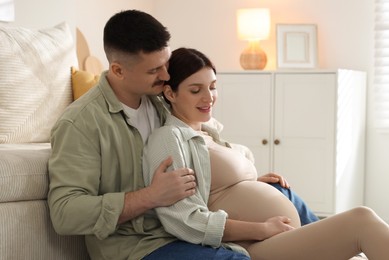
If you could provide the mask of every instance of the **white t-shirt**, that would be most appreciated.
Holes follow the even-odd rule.
[[[160,127],[159,118],[156,109],[153,105],[151,101],[145,96],[141,98],[141,103],[138,109],[134,109],[129,107],[122,103],[126,117],[127,122],[131,125],[138,129],[142,137],[144,143],[146,143],[149,136],[154,129]]]

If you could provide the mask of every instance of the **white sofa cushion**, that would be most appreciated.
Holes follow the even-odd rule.
[[[49,215],[49,211],[46,199],[49,185],[47,164],[51,152],[50,143],[40,143],[38,144],[30,143],[28,144],[0,144],[0,250],[0,259],[24,259],[89,260],[84,240],[84,236],[59,236],[54,230]]]
[[[77,66],[77,60],[75,48],[69,27],[65,22],[54,27],[38,30],[29,29],[10,25],[0,24],[0,73],[1,77],[0,84],[0,143],[48,142],[51,128],[66,106],[72,102],[71,77],[70,70],[72,66]]]
[[[19,260],[25,259],[48,260],[90,260],[87,252],[83,236],[61,236],[56,233],[53,228],[49,216],[49,211],[46,200],[36,200],[34,201],[27,201],[0,203],[0,259]]]
[[[25,201],[46,199],[47,197],[49,183],[48,174],[48,159],[51,152],[50,143],[45,143],[35,144],[31,143],[29,144],[0,144],[0,203],[5,202]]]

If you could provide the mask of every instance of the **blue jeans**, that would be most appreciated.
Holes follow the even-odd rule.
[[[162,260],[160,259],[169,260],[177,260],[181,259],[190,260],[200,260],[204,259],[209,260],[213,259],[222,260],[249,260],[250,258],[246,255],[229,250],[221,247],[217,248],[213,248],[208,246],[202,246],[197,244],[193,244],[183,241],[175,241],[157,249],[147,256],[142,259],[147,260]]]
[[[277,189],[287,197],[295,206],[300,217],[301,224],[302,226],[319,220],[319,218],[312,212],[301,198],[295,193],[290,189],[284,188],[278,183],[268,183]]]

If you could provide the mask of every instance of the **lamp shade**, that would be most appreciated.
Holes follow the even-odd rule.
[[[241,9],[237,10],[237,25],[238,35],[239,39],[252,41],[253,40],[260,40],[267,39],[269,35],[270,27],[270,13],[269,9],[257,8],[253,9]]]

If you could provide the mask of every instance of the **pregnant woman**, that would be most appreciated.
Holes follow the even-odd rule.
[[[210,124],[212,109],[217,97],[216,82],[216,69],[206,56],[194,49],[181,48],[174,51],[170,60],[169,73],[171,77],[164,89],[164,97],[171,106],[172,114],[167,120],[164,126],[155,130],[148,140],[143,156],[144,176],[146,185],[150,185],[155,169],[168,155],[174,158],[171,170],[182,167],[188,167],[194,169],[198,186],[195,194],[169,207],[156,208],[155,212],[168,232],[181,239],[192,243],[215,247],[223,246],[238,251],[248,253],[252,259],[267,259],[271,260],[284,259],[346,260],[361,252],[365,253],[370,260],[389,259],[389,226],[370,209],[365,207],[359,207],[302,227],[294,205],[280,192],[268,184],[257,181],[257,173],[252,162],[237,150],[231,149],[230,144],[220,139],[216,130]]]

